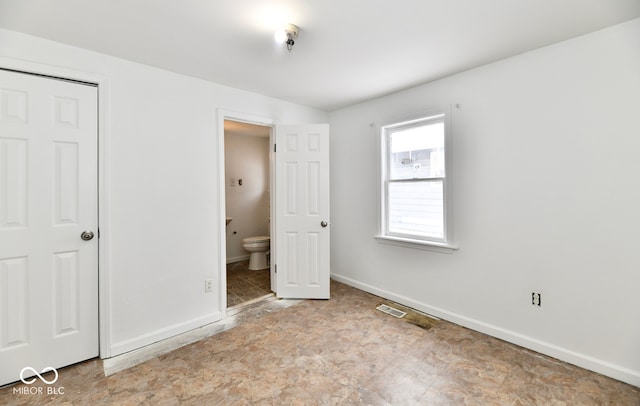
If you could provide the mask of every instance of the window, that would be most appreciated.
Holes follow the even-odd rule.
[[[448,164],[447,159],[447,123],[444,113],[420,119],[384,126],[381,133],[382,139],[382,188],[381,238],[412,243],[425,244],[451,248],[447,203]]]

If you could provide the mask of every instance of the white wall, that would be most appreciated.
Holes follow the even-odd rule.
[[[218,139],[215,112],[220,109],[273,118],[278,123],[328,122],[325,112],[222,86],[147,66],[9,31],[0,29],[0,56],[5,63],[23,60],[45,65],[53,70],[61,68],[103,76],[108,82],[108,103],[106,116],[108,155],[107,159],[109,224],[101,223],[103,236],[109,240],[109,251],[100,253],[107,256],[108,269],[101,269],[109,283],[109,309],[103,309],[101,317],[109,317],[110,330],[106,334],[111,344],[106,352],[116,355],[208,323],[220,316],[219,294],[204,294],[204,279],[218,279],[220,259],[217,250],[221,230],[217,181],[221,175],[218,170]]]
[[[256,136],[236,134],[225,134],[225,180],[226,215],[232,217],[231,223],[227,227],[226,249],[227,263],[248,258],[248,252],[242,247],[244,238],[258,236],[270,236],[270,225],[268,220],[270,207],[269,174],[269,138]],[[235,179],[235,186],[231,186],[231,179]],[[242,178],[242,186],[238,183]]]
[[[331,133],[332,273],[335,278],[470,327],[640,386],[640,177],[640,19],[531,52],[431,83],[334,112],[330,116]],[[454,229],[459,248],[453,255],[381,244],[372,238],[377,234],[378,169],[377,132],[369,123],[382,124],[413,117],[438,106],[461,103],[452,113],[453,135]],[[542,292],[542,308],[531,306],[531,291]]]

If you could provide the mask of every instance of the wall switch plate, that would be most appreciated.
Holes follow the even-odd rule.
[[[213,280],[211,279],[206,279],[205,282],[205,293],[209,293],[213,292]]]

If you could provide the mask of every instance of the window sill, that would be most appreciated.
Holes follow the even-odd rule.
[[[448,254],[453,254],[459,247],[448,244],[417,240],[405,238],[376,235],[374,238],[380,243],[404,247],[437,252]]]

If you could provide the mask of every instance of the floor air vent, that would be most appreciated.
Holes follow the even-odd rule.
[[[400,318],[404,317],[407,313],[404,312],[384,304],[380,304],[376,309],[393,316],[399,318]]]

